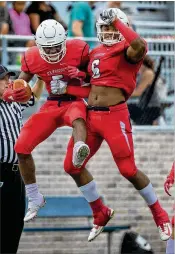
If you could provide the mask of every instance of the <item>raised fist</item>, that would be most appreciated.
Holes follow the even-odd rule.
[[[112,9],[106,9],[108,10],[103,10],[103,11],[100,15],[101,19],[107,24],[105,25],[109,25],[112,24],[115,19],[117,18],[116,15],[115,11]]]

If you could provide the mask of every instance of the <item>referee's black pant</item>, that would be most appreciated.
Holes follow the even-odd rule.
[[[0,239],[0,253],[2,254],[6,253],[10,254],[13,253],[17,253],[20,237],[23,229],[24,223],[23,221],[25,212],[25,187],[20,175],[19,169],[17,165],[4,163],[0,163],[0,221],[1,226]]]

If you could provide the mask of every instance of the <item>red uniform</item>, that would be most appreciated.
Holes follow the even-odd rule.
[[[90,84],[98,86],[107,86],[121,88],[124,92],[126,99],[130,97],[134,90],[136,85],[136,76],[141,65],[142,61],[136,64],[132,64],[127,61],[125,55],[127,49],[130,45],[124,40],[119,43],[115,44],[114,46],[108,47],[101,45],[91,51],[90,56],[90,61],[88,67],[88,71],[91,77]]]
[[[50,136],[56,128],[63,126],[72,126],[72,122],[78,118],[82,118],[86,121],[86,107],[82,99],[69,97],[63,95],[61,96],[57,96],[55,100],[49,100],[41,107],[39,112],[31,116],[22,129],[18,139],[15,146],[15,150],[17,153],[30,154],[35,147],[40,143]],[[33,47],[26,51],[22,60],[22,71],[38,75],[46,84],[46,88],[49,94],[51,93],[50,83],[52,80],[56,80],[58,79],[63,81],[68,82],[68,86],[80,86],[80,80],[76,79],[70,79],[67,74],[67,66],[73,66],[79,69],[83,69],[87,66],[89,59],[89,46],[84,41],[75,39],[66,42],[66,54],[62,60],[57,63],[51,64],[42,59],[40,55],[37,47]],[[55,95],[51,95],[49,99],[54,99],[53,96]]]
[[[134,153],[132,135],[132,131],[130,123],[130,119],[128,109],[126,103],[122,103],[111,107],[101,107],[101,109],[89,110],[87,116],[88,137],[86,142],[90,149],[90,155],[83,165],[83,168],[89,159],[97,152],[103,140],[104,140],[108,143],[114,159],[121,173],[124,177],[129,178],[135,175],[137,171],[134,159]],[[91,84],[98,86],[109,86],[123,89],[127,101],[135,87],[137,73],[143,61],[142,60],[135,64],[128,62],[125,55],[126,54],[126,50],[129,46],[125,40],[110,47],[102,45],[91,51],[90,56],[90,61],[88,67],[88,71],[91,76]],[[68,146],[68,150],[64,165],[67,172],[77,174],[80,169],[73,168],[71,156],[73,147],[73,139],[71,139]]]

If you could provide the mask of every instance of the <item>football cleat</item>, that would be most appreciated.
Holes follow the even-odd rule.
[[[83,142],[79,142],[81,141],[77,142],[76,142],[73,149],[73,156],[72,160],[74,167],[78,167],[77,168],[81,167],[86,159],[89,155],[90,154],[90,150],[88,146],[89,145],[87,145]]]
[[[43,195],[42,201],[39,203],[38,204],[29,199],[28,204],[28,209],[26,214],[24,218],[24,222],[28,222],[32,220],[36,217],[37,217],[37,214],[40,208],[45,207],[43,206],[47,203],[46,202],[44,198],[44,197]]]
[[[170,238],[172,234],[172,230],[170,222],[168,215],[166,211],[162,209],[162,211],[160,213],[156,214],[155,213],[153,217],[154,219],[156,224],[159,232],[160,238],[162,241],[166,241]]]
[[[108,209],[105,209],[106,211],[103,210],[93,215],[94,217],[94,222],[93,227],[89,235],[88,240],[90,242],[94,240],[104,229],[105,225],[113,218],[114,214],[114,210],[110,208],[106,207],[104,207]]]
[[[167,223],[163,223],[158,226],[158,227],[160,238],[162,241],[166,241],[170,238],[172,234],[172,230],[171,225],[168,221]]]

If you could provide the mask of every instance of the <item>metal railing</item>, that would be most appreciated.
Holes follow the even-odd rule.
[[[157,10],[164,9],[162,10],[167,9],[167,1],[123,1],[122,3],[122,7],[132,7],[136,6],[139,10],[141,8],[150,9],[148,10],[153,9],[159,9]]]
[[[174,58],[175,48],[174,39],[172,38],[162,39],[158,39],[146,38],[146,40],[148,44],[148,54],[155,59],[155,60],[157,64],[161,55],[165,56],[165,60],[162,67],[162,74],[166,81],[168,88],[168,89],[172,89],[174,85],[174,76],[175,62]],[[8,67],[10,69],[8,70],[19,71],[20,69],[20,65],[8,65],[8,54],[11,53],[23,53],[28,48],[22,47],[8,47],[8,43],[10,42],[17,41],[23,41],[32,40],[33,38],[32,36],[28,36],[8,35],[2,35],[1,34],[0,39],[2,42],[2,46],[0,49],[1,52],[2,50],[2,64]],[[98,42],[98,38],[84,38],[82,39],[88,42]],[[78,38],[81,39],[83,38]]]
[[[136,30],[140,35],[141,36],[145,38],[170,38],[174,36],[175,32],[175,26],[174,22],[160,21],[155,22],[157,21],[152,22],[148,21],[133,21],[133,24],[136,28]]]

